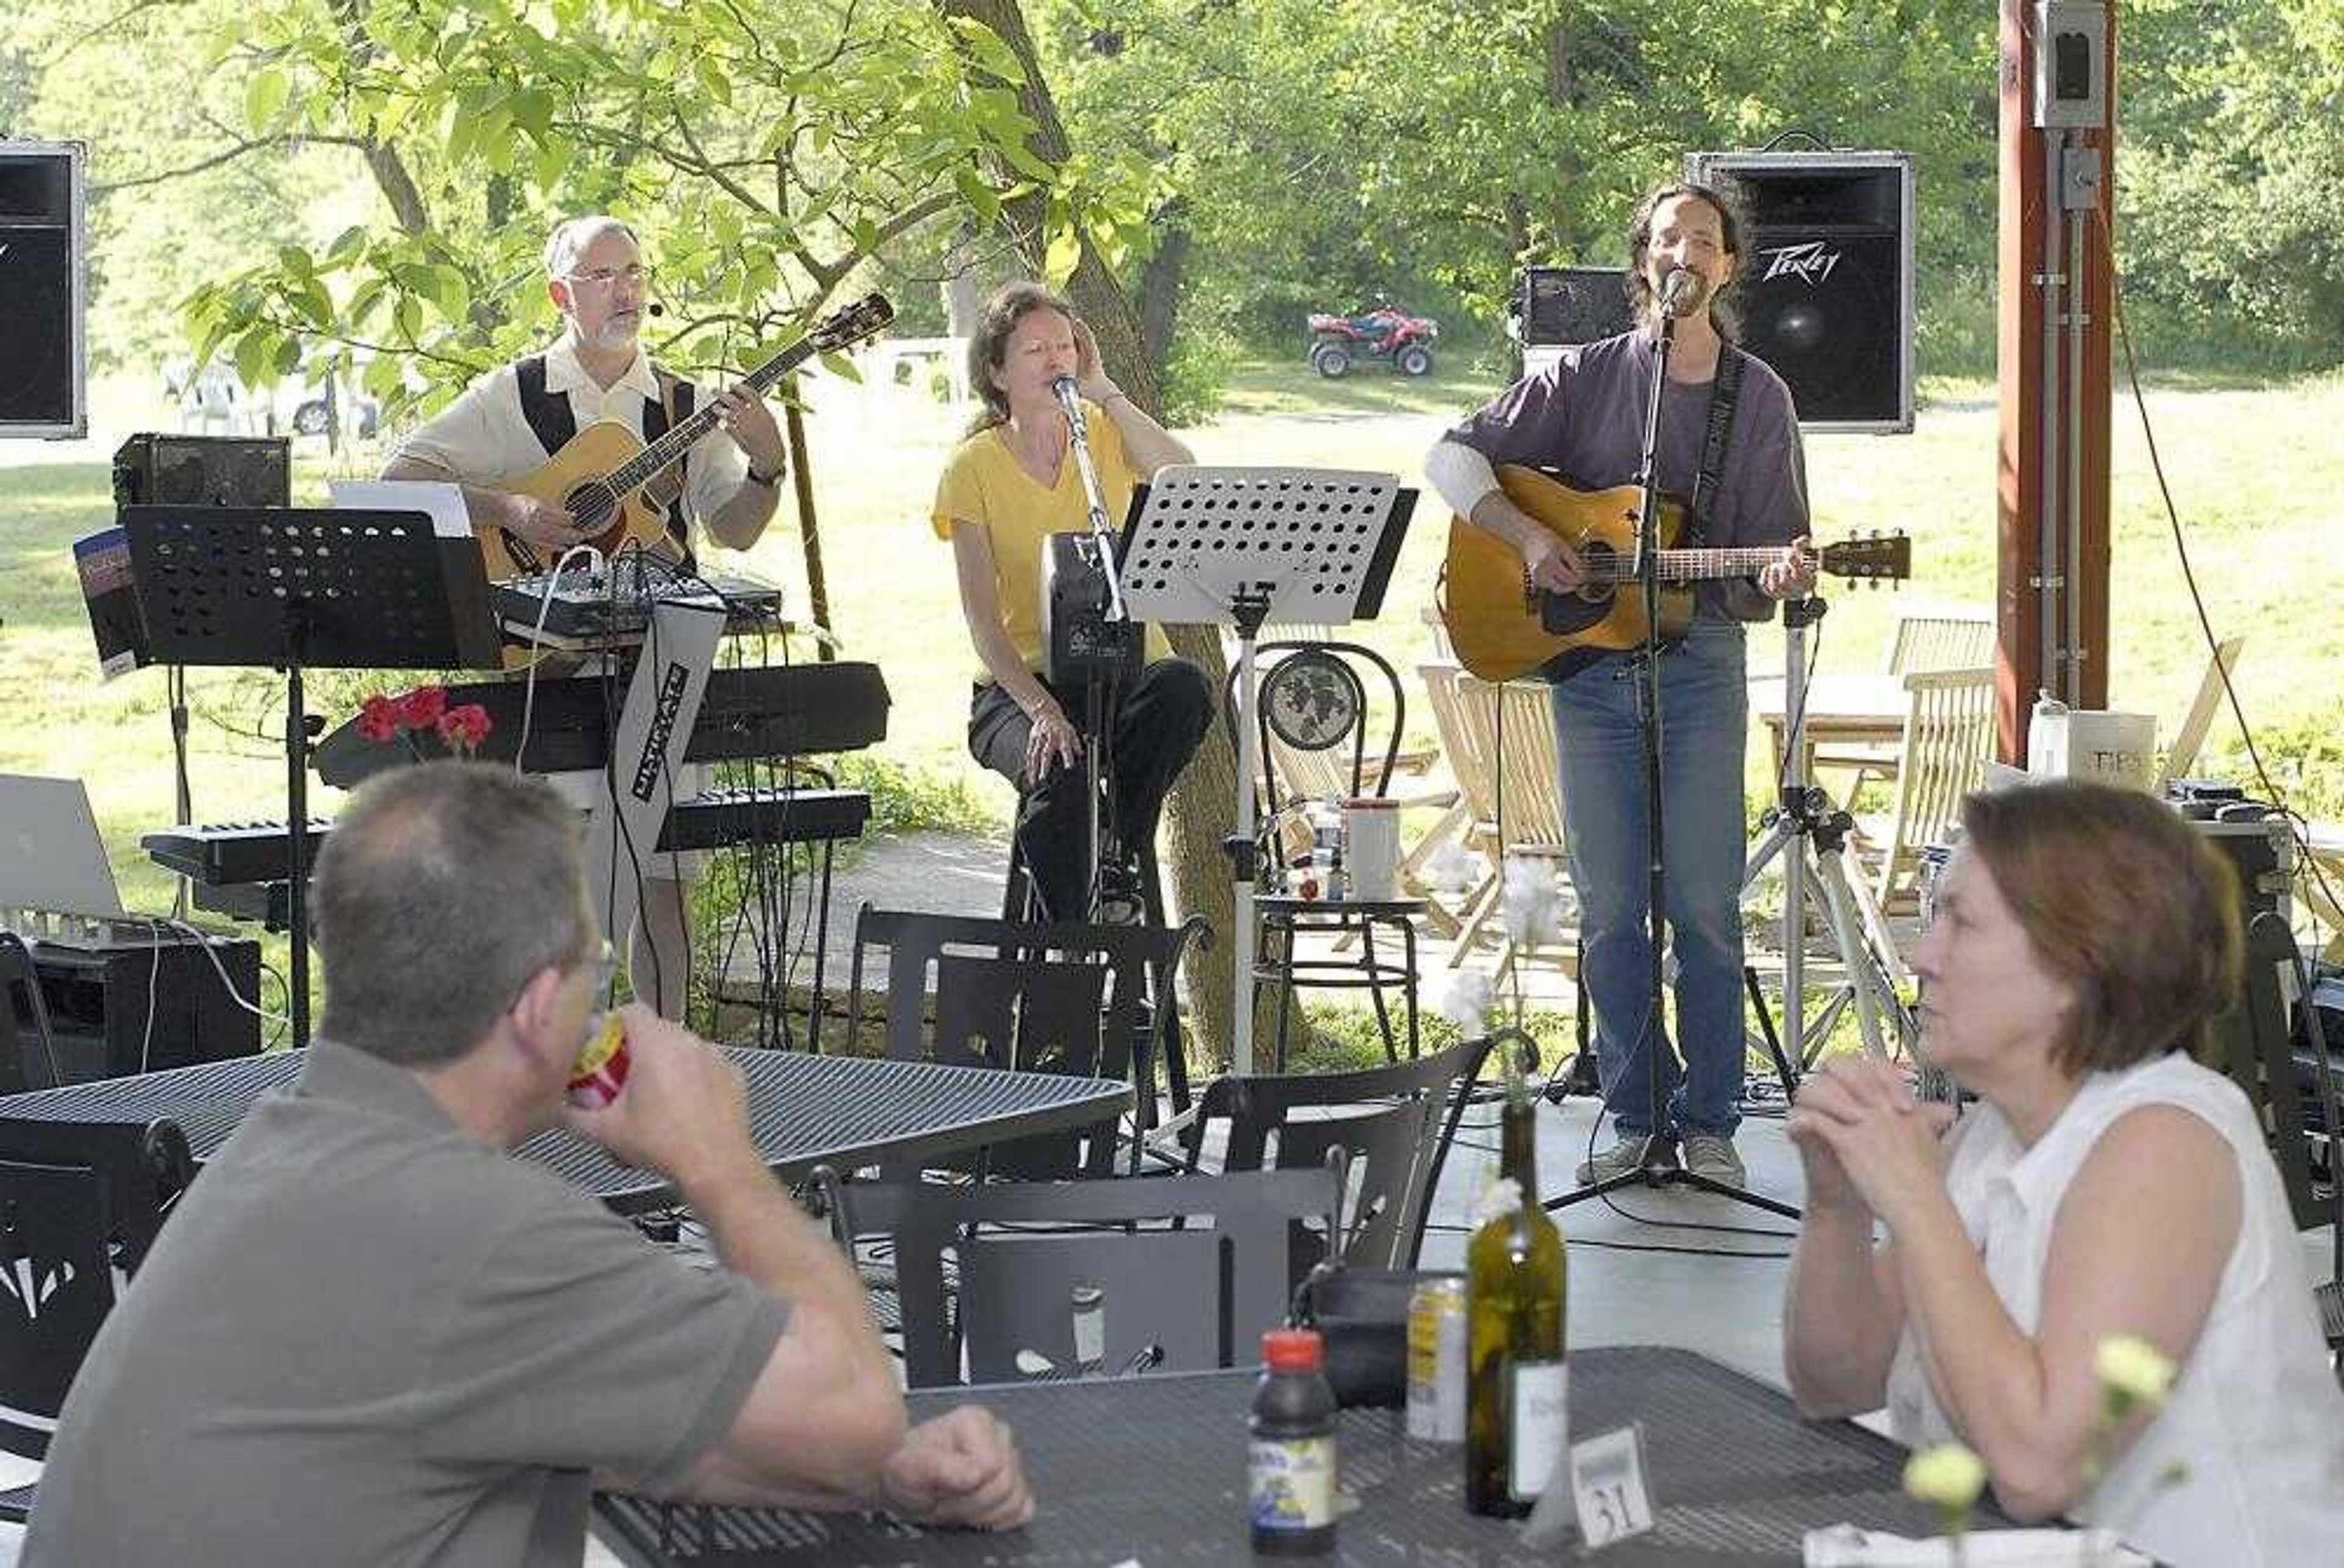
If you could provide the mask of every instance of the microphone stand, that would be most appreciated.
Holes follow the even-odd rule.
[[[1102,656],[1086,663],[1084,741],[1090,782],[1087,815],[1090,877],[1086,916],[1092,924],[1100,920],[1103,905],[1103,850],[1108,831],[1115,827],[1107,804],[1112,801],[1112,739],[1107,716],[1114,695],[1111,673],[1116,665]],[[1087,421],[1074,378],[1061,376],[1052,385],[1067,418],[1071,449],[1086,497],[1086,516],[1096,563],[1107,592],[1103,621],[1110,634],[1101,640],[1120,644],[1129,632],[1117,635],[1113,629],[1128,627],[1112,525],[1087,440]]]
[[[1548,1200],[1543,1206],[1551,1211],[1632,1185],[1690,1187],[1795,1219],[1798,1209],[1690,1172],[1681,1162],[1675,1140],[1661,1129],[1666,1125],[1668,1088],[1662,1061],[1665,970],[1663,947],[1666,885],[1662,758],[1663,719],[1661,674],[1660,481],[1657,453],[1662,406],[1676,325],[1672,289],[1663,282],[1653,375],[1646,407],[1640,473],[1641,511],[1636,538],[1636,582],[1644,597],[1645,623],[1637,683],[1642,724],[1648,828],[1647,1012],[1632,1049],[1644,1052],[1650,1130],[1637,1167]]]

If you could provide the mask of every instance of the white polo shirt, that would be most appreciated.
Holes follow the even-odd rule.
[[[540,468],[550,457],[523,414],[516,365],[508,363],[480,378],[451,404],[401,441],[395,456],[425,461],[454,474],[461,482],[492,488]],[[579,430],[601,421],[617,422],[642,440],[645,405],[660,401],[661,392],[649,359],[639,347],[625,374],[608,389],[601,388],[580,363],[567,334],[545,352],[548,393],[566,396]],[[712,432],[691,449],[684,461],[686,511],[689,516],[703,521],[728,502],[747,477],[747,460],[738,446],[722,431]],[[695,388],[694,410],[706,405],[707,389]]]

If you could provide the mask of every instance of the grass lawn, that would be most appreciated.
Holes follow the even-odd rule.
[[[2152,390],[2148,406],[2216,633],[2249,637],[2237,684],[2276,774],[2318,813],[2344,808],[2344,723],[2343,551],[2336,542],[2344,522],[2344,377],[2330,375],[2263,388],[2196,382]],[[67,546],[112,517],[106,454],[120,431],[169,426],[131,389],[108,383],[95,389],[102,436],[65,461],[31,444],[0,450],[0,769],[84,776],[130,904],[164,906],[171,885],[136,846],[140,834],[173,820],[168,738],[157,672],[100,682]],[[926,779],[975,782],[978,800],[1004,809],[1008,794],[967,763],[962,741],[972,661],[959,620],[947,551],[925,521],[935,476],[956,430],[943,410],[905,395],[844,390],[816,406],[813,460],[834,621],[854,654],[883,665],[895,701],[884,756]],[[1897,528],[1914,535],[1914,599],[1986,602],[1993,593],[1996,419],[1990,384],[1926,385],[1918,430],[1905,438],[1810,436],[1807,455],[1818,538]],[[1495,379],[1449,367],[1420,382],[1367,369],[1335,383],[1284,361],[1242,367],[1218,417],[1188,436],[1204,461],[1388,469],[1418,483],[1421,455],[1450,420],[1497,389]],[[2116,417],[2113,705],[2177,720],[2206,659],[2137,420],[2127,399]],[[195,673],[192,773],[198,820],[282,816],[281,687],[266,675]],[[1420,621],[1442,553],[1447,516],[1430,497],[1420,506],[1380,622],[1358,632],[1408,668],[1431,651],[1431,632]],[[1824,624],[1819,668],[1842,672],[1882,666],[1891,595],[1844,592]],[[782,523],[738,566],[799,585],[802,558],[787,501]],[[323,680],[312,704],[338,721],[361,692],[405,683],[371,675]],[[2235,771],[2238,737],[2227,719],[2218,725],[2201,772]],[[332,463],[304,441],[298,487],[318,497]],[[1753,642],[1753,668],[1778,668],[1780,639],[1763,632]],[[1429,737],[1430,719],[1417,709],[1409,728]]]

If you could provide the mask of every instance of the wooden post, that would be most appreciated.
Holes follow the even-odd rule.
[[[2048,132],[2033,123],[2036,11],[2032,0],[2000,0],[1998,357],[2000,420],[1997,499],[1997,744],[2004,762],[2023,764],[2033,701],[2046,688],[2079,707],[2104,707],[2108,688],[2109,450],[2116,26],[2113,5],[2107,8],[2105,46],[2089,67],[2106,86],[2106,123]],[[2082,178],[2088,205],[2068,209],[2062,204]],[[2056,535],[2046,553],[2046,511]],[[2064,150],[2063,168],[2054,167],[2054,149]],[[2070,338],[2080,311],[2081,337]]]

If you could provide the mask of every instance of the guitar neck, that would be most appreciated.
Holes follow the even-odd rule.
[[[1657,573],[1663,582],[1676,582],[1755,576],[1765,567],[1784,559],[1783,547],[1730,547],[1726,548],[1664,549],[1658,552]],[[1641,574],[1638,556],[1631,553],[1612,555],[1593,563],[1591,575],[1601,582],[1633,582]]]
[[[606,482],[619,495],[631,494],[680,460],[717,424],[717,410],[710,403],[674,425],[659,439],[608,476]],[[815,352],[813,340],[809,337],[783,351],[735,383],[761,394]]]

